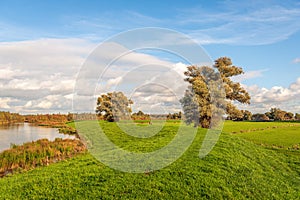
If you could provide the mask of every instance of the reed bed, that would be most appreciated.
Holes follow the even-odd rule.
[[[0,155],[0,178],[8,174],[25,170],[29,170],[39,166],[43,166],[69,158],[81,153],[86,152],[86,148],[84,144],[80,140],[76,139],[75,140],[69,139],[64,139],[56,138],[55,141],[50,141],[47,139],[41,139],[37,141],[25,143],[22,145],[18,145],[12,144],[10,149],[3,151]]]

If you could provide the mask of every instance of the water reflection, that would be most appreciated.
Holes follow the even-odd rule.
[[[0,152],[6,149],[10,148],[11,144],[22,144],[26,142],[36,141],[36,140],[44,138],[48,139],[52,141],[56,138],[64,138],[62,139],[69,138],[74,140],[75,136],[71,135],[60,134],[57,129],[53,128],[48,128],[36,126],[32,125],[28,123],[27,123],[22,124],[0,125]]]

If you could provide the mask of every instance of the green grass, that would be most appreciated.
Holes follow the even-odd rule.
[[[238,122],[226,121],[225,125],[223,130],[229,132],[233,133],[237,133],[236,136],[246,139],[260,145],[277,148],[288,149],[300,149],[300,123],[275,122]]]
[[[249,124],[245,123],[226,122],[224,130],[229,133],[221,134],[219,141],[209,155],[202,159],[198,157],[200,147],[206,132],[204,129],[199,129],[196,138],[188,150],[174,163],[158,171],[141,173],[126,173],[111,169],[93,158],[89,153],[45,167],[41,167],[22,174],[17,174],[0,179],[0,199],[247,199],[300,199],[300,160],[299,151],[277,151],[263,147],[238,136],[243,134],[230,134],[231,127],[236,131],[250,129],[258,123]],[[115,123],[108,123],[102,122],[105,129],[109,131],[108,137],[122,147],[139,152],[157,149],[166,144],[174,138],[174,134],[178,128],[178,124],[167,123],[156,137],[144,139],[135,139],[131,136],[127,136],[119,130]],[[286,127],[287,131],[294,127]],[[269,125],[259,124],[264,127]],[[281,126],[280,122],[277,126]]]
[[[160,121],[155,122],[151,125],[147,125],[147,127],[141,127],[139,126],[132,128],[132,124],[126,124],[122,126],[123,130],[115,123],[111,123],[103,121],[100,121],[100,124],[108,138],[115,144],[124,149],[129,151],[138,152],[148,152],[156,150],[163,147],[169,143],[173,139],[176,134],[178,130],[179,124],[175,125],[171,122],[167,123],[159,122]],[[141,138],[132,136],[128,134],[126,134],[130,132],[135,135],[145,136],[146,138]],[[148,134],[154,136],[150,137],[146,137]],[[90,122],[82,122],[87,124],[88,126]]]
[[[240,133],[251,132],[268,129],[286,128],[291,127],[296,127],[300,128],[300,123],[298,122],[247,122],[231,121],[227,121],[224,123],[223,132],[232,133]]]

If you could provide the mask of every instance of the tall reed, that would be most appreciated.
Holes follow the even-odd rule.
[[[33,142],[24,143],[23,145],[16,145],[12,144],[10,149],[3,151],[0,155],[0,177],[4,176],[9,173],[16,171],[28,170],[34,168],[38,166],[48,165],[51,163],[66,159],[74,156],[77,154],[82,153],[86,151],[86,147],[80,140],[64,139],[56,138],[55,141],[50,141],[46,139],[41,139],[37,141]]]

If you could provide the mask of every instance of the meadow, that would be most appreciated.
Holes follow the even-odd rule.
[[[289,149],[300,150],[300,122],[238,122],[226,121],[223,131],[224,132],[232,133],[237,136],[253,142],[260,145],[280,149]]]
[[[227,121],[218,142],[211,152],[205,158],[199,159],[199,150],[206,133],[205,129],[199,128],[193,142],[180,158],[168,166],[160,170],[141,173],[127,173],[109,168],[97,160],[89,153],[84,153],[72,158],[43,167],[39,167],[28,172],[11,175],[0,179],[0,199],[138,199],[300,199],[300,151],[296,147],[300,142],[300,123],[262,122],[235,122]],[[116,123],[100,122],[110,140],[125,149],[136,152],[146,152],[158,149],[169,143],[175,136],[179,126],[179,122],[169,121],[161,129],[160,124],[153,123],[150,129],[160,129],[159,133],[149,138],[137,138],[129,136],[120,130]],[[88,128],[90,122],[82,121],[81,126]]]

